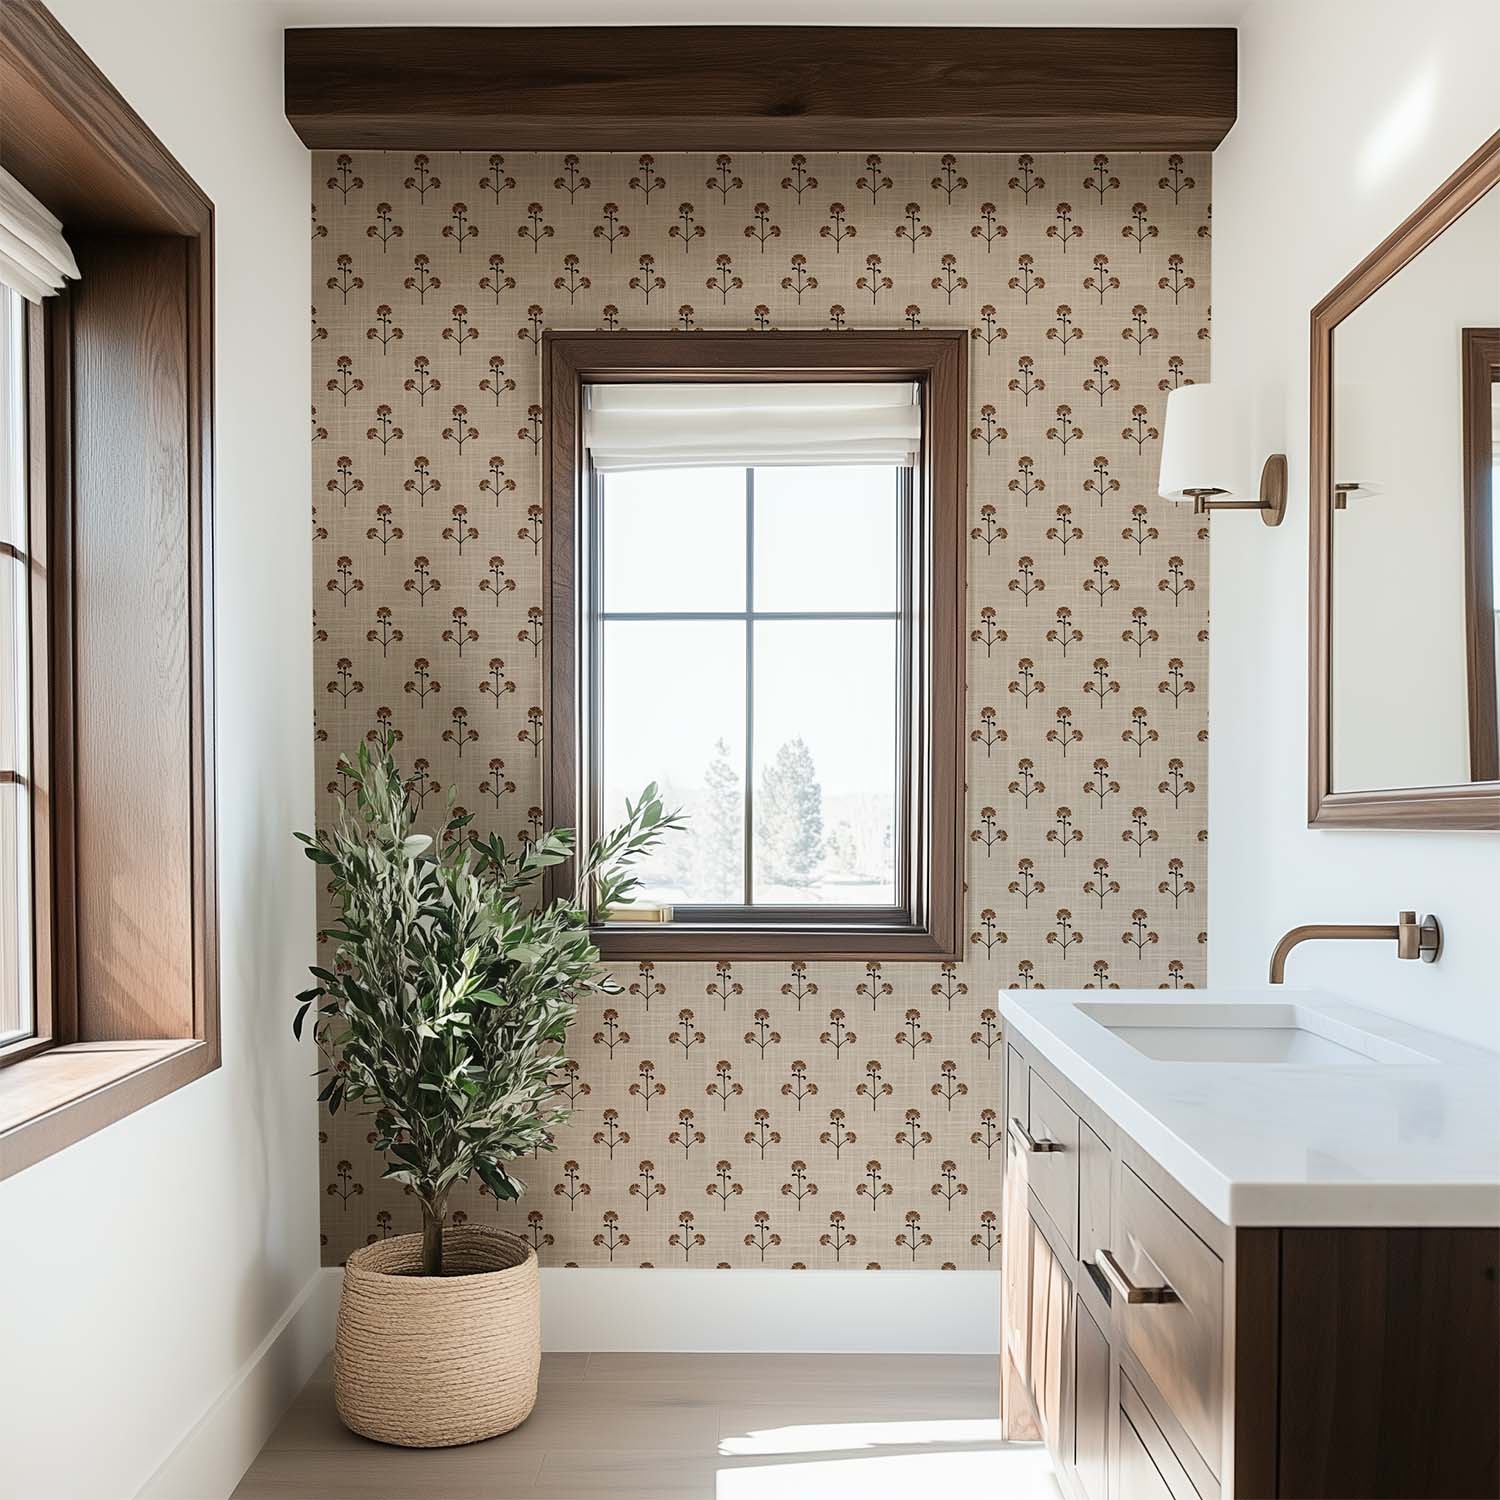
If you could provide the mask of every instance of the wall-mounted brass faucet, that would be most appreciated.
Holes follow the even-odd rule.
[[[1415,911],[1402,911],[1396,925],[1313,924],[1296,927],[1288,932],[1276,946],[1270,964],[1270,983],[1283,984],[1286,959],[1292,949],[1302,942],[1321,939],[1394,940],[1397,945],[1397,958],[1410,960],[1419,959],[1428,963],[1436,962],[1441,953],[1442,936],[1440,923],[1435,916],[1425,915],[1419,924]]]

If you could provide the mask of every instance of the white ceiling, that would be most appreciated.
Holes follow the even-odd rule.
[[[1133,26],[1232,25],[1253,0],[931,0],[917,8],[908,0],[759,0],[742,14],[725,18],[729,23],[802,25]],[[700,0],[554,0],[540,14],[533,0],[211,0],[217,4],[266,10],[288,26],[427,25],[712,25]]]

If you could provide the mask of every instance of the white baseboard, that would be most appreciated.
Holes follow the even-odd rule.
[[[978,1353],[995,1354],[999,1349],[1000,1279],[997,1271],[836,1271],[544,1268],[541,1273],[543,1300],[543,1347],[549,1351]],[[342,1273],[337,1267],[323,1270],[326,1285],[317,1300],[322,1319],[321,1346],[325,1353],[332,1345]]]
[[[342,1275],[338,1269],[322,1269],[313,1275],[284,1314],[233,1379],[142,1488],[136,1500],[227,1500],[280,1418],[332,1347]]]
[[[997,1272],[955,1271],[604,1269],[543,1269],[543,1348],[550,1351],[996,1353],[999,1345],[1000,1278]]]

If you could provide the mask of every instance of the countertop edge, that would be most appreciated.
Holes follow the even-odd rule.
[[[1008,1037],[1018,1034],[1072,1085],[1105,1114],[1217,1221],[1227,1228],[1500,1228],[1500,1183],[1387,1183],[1355,1182],[1305,1183],[1234,1181],[1161,1120],[1143,1102],[1080,1053],[1030,1010],[1016,992],[1000,991],[998,1004]]]

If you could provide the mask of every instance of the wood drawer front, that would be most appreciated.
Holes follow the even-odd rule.
[[[1111,1351],[1106,1336],[1097,1326],[1083,1298],[1074,1301],[1075,1333],[1073,1449],[1072,1458],[1076,1481],[1088,1500],[1107,1500],[1108,1442],[1110,1399]]]
[[[1200,1500],[1197,1492],[1131,1381],[1122,1374],[1120,1384],[1119,1441],[1119,1483],[1115,1500]]]
[[[1033,1068],[1029,1078],[1029,1131],[1038,1144],[1051,1144],[1059,1149],[1032,1154],[1029,1159],[1029,1186],[1076,1257],[1078,1247],[1078,1211],[1080,1122],[1078,1117]]]
[[[1127,1165],[1121,1169],[1114,1255],[1126,1277],[1139,1288],[1169,1286],[1175,1295],[1171,1301],[1132,1303],[1117,1295],[1113,1298],[1126,1342],[1216,1479],[1222,1477],[1224,1292],[1222,1261]]]
[[[1078,1257],[1098,1287],[1103,1288],[1103,1279],[1095,1265],[1098,1250],[1111,1248],[1111,1170],[1112,1154],[1109,1148],[1086,1122],[1080,1121],[1079,1178],[1079,1236]]]
[[[1007,1118],[1017,1118],[1023,1126],[1029,1124],[1029,1110],[1027,1094],[1027,1063],[1015,1047],[1007,1045],[1006,1054],[1006,1088],[1005,1107]]]

